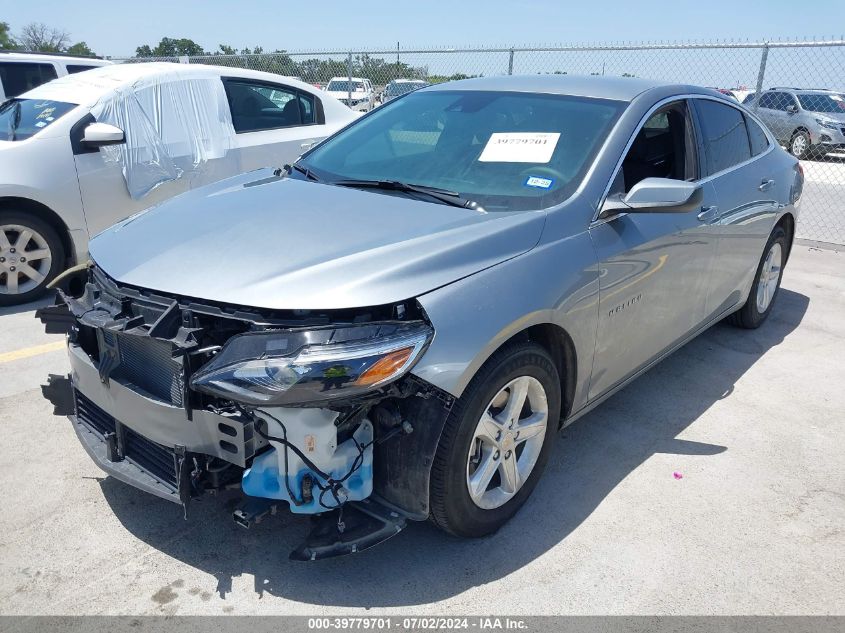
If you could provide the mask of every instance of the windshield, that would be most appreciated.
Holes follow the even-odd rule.
[[[803,109],[811,112],[826,113],[845,113],[845,97],[839,94],[799,93],[797,96]]]
[[[412,91],[427,85],[423,82],[408,82],[391,82],[387,88],[387,93],[393,96],[401,95]]]
[[[329,91],[339,91],[350,92],[349,81],[331,81],[326,89]],[[353,91],[364,91],[364,84],[361,82],[357,82],[353,81],[351,89]]]
[[[610,128],[626,105],[622,102],[555,95],[524,93],[438,90],[415,92],[401,99],[388,103],[308,153],[299,163],[327,182],[338,180],[392,180],[457,192],[463,197],[475,201],[488,211],[503,211],[545,208],[565,199],[576,189]]]
[[[76,104],[47,100],[25,99],[11,99],[0,105],[0,140],[13,141],[28,139],[47,127],[71,110],[76,107]]]

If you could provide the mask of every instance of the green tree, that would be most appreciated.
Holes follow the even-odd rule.
[[[163,37],[158,45],[152,48],[148,45],[143,45],[136,48],[136,57],[170,57],[200,55],[204,55],[205,51],[199,44],[188,38],[175,38]]]
[[[0,22],[0,49],[14,49],[18,47],[17,43],[11,36],[9,32],[9,24],[5,22]]]
[[[67,48],[69,41],[69,35],[66,31],[60,30],[50,27],[43,23],[37,23],[33,22],[24,26],[17,38],[20,47],[28,51],[51,52],[62,52]]]
[[[69,54],[78,56],[87,57],[93,57],[97,55],[91,50],[85,42],[81,41],[74,44],[67,48],[65,52]]]

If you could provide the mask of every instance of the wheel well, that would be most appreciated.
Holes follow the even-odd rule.
[[[794,137],[798,132],[804,132],[808,134],[809,134],[809,129],[804,126],[798,126],[793,132],[790,137],[790,139]]]
[[[794,237],[795,225],[795,221],[794,216],[790,213],[785,213],[779,220],[776,226],[782,226],[786,234],[788,248],[785,261],[787,261],[792,247]]]
[[[577,358],[574,345],[569,335],[562,327],[549,323],[533,325],[512,337],[501,346],[521,339],[537,343],[548,351],[554,362],[560,376],[562,401],[561,414],[561,420],[565,420],[571,411],[574,396],[577,374]]]
[[[66,256],[66,264],[71,266],[74,262],[74,250],[69,231],[67,227],[60,217],[50,208],[40,203],[26,198],[12,197],[0,198],[0,211],[5,210],[15,210],[28,212],[51,225],[55,229],[61,240]]]

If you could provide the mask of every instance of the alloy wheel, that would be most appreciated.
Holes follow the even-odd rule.
[[[793,138],[792,143],[792,154],[797,157],[803,156],[807,149],[807,143],[806,139],[802,134],[798,134]]]
[[[39,232],[27,226],[15,224],[0,225],[0,294],[14,295],[29,292],[41,284],[46,278],[50,270],[52,261],[52,253],[47,241]]]
[[[507,503],[522,487],[529,477],[540,455],[545,438],[548,421],[548,404],[546,392],[539,380],[530,376],[521,376],[507,383],[488,404],[477,425],[471,442],[467,460],[466,482],[471,499],[481,509],[495,509]]]
[[[769,307],[778,287],[782,265],[782,249],[780,243],[776,242],[772,245],[762,265],[757,285],[757,295],[756,297],[757,309],[760,314],[764,313]]]

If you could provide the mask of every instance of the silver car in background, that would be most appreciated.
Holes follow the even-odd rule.
[[[295,513],[318,515],[313,531],[292,557],[307,560],[360,551],[397,533],[408,521],[429,519],[451,534],[475,538],[495,531],[517,512],[536,486],[558,432],[701,332],[726,317],[742,328],[757,328],[770,316],[791,247],[803,177],[797,160],[782,150],[757,118],[718,91],[627,78],[536,76],[473,79],[424,88],[379,108],[323,142],[287,168],[252,172],[192,191],[115,226],[91,241],[91,266],[62,277],[59,303],[38,313],[49,331],[69,331],[70,377],[53,376],[44,390],[59,414],[68,414],[84,447],[106,473],[183,506],[207,490],[239,486],[247,497],[233,518],[245,528],[282,501]]]
[[[385,88],[383,95],[383,103],[386,103],[398,97],[430,85],[426,82],[421,80],[403,79],[396,79],[389,82]]]
[[[830,152],[838,152],[845,151],[845,95],[829,90],[809,90],[793,88],[773,88],[760,94],[759,101],[753,93],[746,98],[744,105],[754,111],[769,128],[779,143],[786,147],[797,159],[815,159],[822,158]]]

